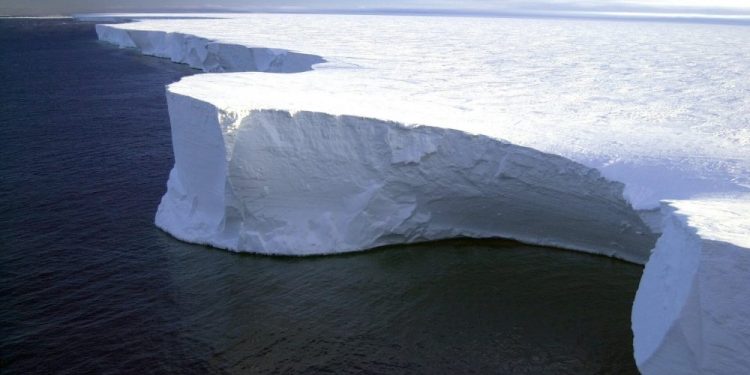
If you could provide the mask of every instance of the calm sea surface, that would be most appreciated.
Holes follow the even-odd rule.
[[[163,86],[195,70],[97,42],[92,24],[65,20],[0,20],[0,373],[5,374],[58,373],[367,373],[634,374],[629,313],[642,268],[610,259],[501,241],[452,240],[341,256],[292,258],[241,255],[179,242],[151,224],[173,160]]]

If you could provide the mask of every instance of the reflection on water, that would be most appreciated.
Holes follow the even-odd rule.
[[[629,311],[641,271],[639,267],[601,257],[523,245],[501,240],[453,240],[415,245],[394,247],[372,252],[330,257],[300,258],[278,258],[227,254],[194,246],[187,251],[183,245],[167,250],[173,297],[179,305],[191,306],[191,313],[182,318],[186,336],[211,348],[210,364],[230,372],[269,370],[290,371],[361,369],[379,372],[404,371],[422,373],[446,372],[555,373],[633,373]]]
[[[634,373],[628,315],[642,268],[607,258],[491,240],[453,240],[332,257],[282,258],[234,254],[174,240],[153,226],[153,217],[172,163],[169,128],[162,86],[194,72],[184,67],[98,43],[91,24],[62,20],[0,20],[0,182],[0,371],[4,374],[53,373],[313,373],[318,372],[395,373],[504,373],[607,374]]]

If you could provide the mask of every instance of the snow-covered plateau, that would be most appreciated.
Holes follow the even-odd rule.
[[[240,251],[300,255],[362,250],[383,245],[462,236],[511,238],[524,242],[604,254],[639,263],[648,260],[632,312],[636,363],[644,374],[750,373],[750,243],[750,70],[750,26],[735,25],[497,18],[262,14],[214,14],[189,18],[101,15],[102,19],[125,17],[138,22],[96,26],[99,39],[211,72],[188,77],[167,87],[175,161],[156,219],[157,225],[180,239]]]

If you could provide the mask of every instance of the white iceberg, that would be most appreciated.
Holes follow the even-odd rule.
[[[643,374],[700,373],[750,373],[748,274],[750,163],[750,63],[750,29],[743,26],[448,17],[399,17],[324,15],[225,15],[210,19],[157,19],[97,27],[99,38],[211,72],[250,70],[297,74],[240,73],[202,74],[183,79],[167,88],[176,162],[155,221],[178,238],[231,249],[284,254],[305,254],[359,250],[380,245],[459,236],[502,236],[527,242],[605,254],[636,262],[646,260],[653,238],[631,208],[651,211],[670,201],[661,211],[641,212],[644,217],[660,216],[664,232],[644,273],[633,311],[636,362]]]

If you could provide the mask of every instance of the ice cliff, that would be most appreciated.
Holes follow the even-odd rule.
[[[643,374],[744,374],[750,371],[750,282],[750,226],[745,219],[750,207],[745,197],[668,202],[664,204],[664,230],[645,269],[633,308],[632,322],[636,363]]]
[[[278,254],[317,254],[363,250],[383,245],[459,237],[503,237],[531,243],[604,254],[643,264],[653,243],[653,237],[622,197],[622,184],[606,181],[598,172],[561,157],[477,135],[471,135],[454,130],[401,124],[354,116],[333,116],[326,113],[255,108],[241,113],[225,112],[210,104],[178,93],[183,86],[176,84],[167,91],[176,162],[156,218],[157,225],[180,239],[234,250]]]
[[[314,64],[326,61],[317,56],[284,50],[259,47],[249,47],[237,44],[217,43],[207,39],[183,33],[170,33],[159,31],[127,30],[117,28],[107,25],[100,24],[95,26],[98,38],[122,47],[131,48],[136,48],[144,54],[158,57],[167,58],[174,62],[186,64],[194,68],[209,72],[226,72],[249,71],[278,72],[288,73],[306,71]]]
[[[167,87],[175,161],[156,219],[157,225],[180,239],[240,251],[303,255],[361,250],[382,245],[462,236],[510,238],[529,243],[609,255],[638,263],[648,260],[632,311],[636,364],[644,374],[750,374],[750,325],[749,204],[750,163],[747,100],[750,50],[747,30],[716,26],[588,23],[584,28],[548,21],[517,34],[516,20],[272,15],[224,15],[222,20],[172,20],[96,26],[100,39],[211,72],[252,71],[303,73],[297,74],[232,73],[196,75]],[[658,243],[630,206],[645,209],[661,206]],[[319,57],[297,51],[316,51]]]

